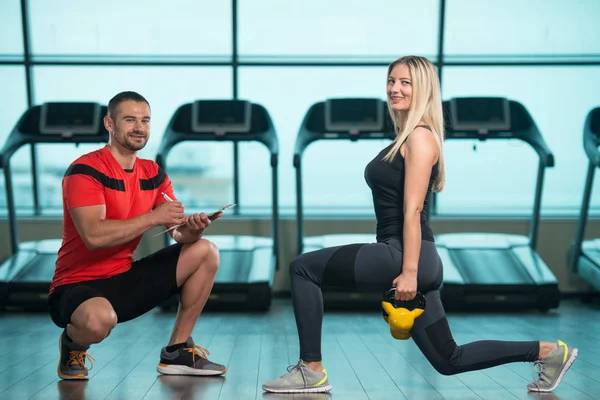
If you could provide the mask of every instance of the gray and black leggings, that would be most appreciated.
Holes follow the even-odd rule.
[[[385,291],[392,286],[392,282],[402,271],[402,248],[399,240],[393,238],[382,242],[367,244],[353,244],[322,249],[300,255],[293,260],[290,265],[291,286],[294,310],[300,342],[300,358],[305,361],[321,361],[321,332],[323,316],[323,300],[321,290],[321,286],[332,286],[361,291]],[[417,319],[410,333],[414,341],[435,369],[442,374],[449,375],[487,368],[516,361],[531,362],[537,359],[539,352],[539,342],[479,341],[458,346],[453,339],[441,301],[439,291],[443,275],[442,264],[434,242],[422,241],[418,268],[417,289],[426,295],[426,307],[424,313]]]

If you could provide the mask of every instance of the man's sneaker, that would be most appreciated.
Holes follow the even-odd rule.
[[[575,360],[578,354],[578,348],[570,349],[563,341],[557,341],[558,347],[547,356],[540,360],[534,362],[534,374],[538,372],[538,379],[527,385],[528,391],[543,392],[551,392],[558,386],[564,375]]]
[[[267,382],[262,385],[262,389],[269,392],[278,393],[324,393],[330,391],[332,387],[329,383],[326,368],[321,372],[315,372],[311,370],[300,360],[297,365],[288,366],[288,373],[274,380]]]
[[[220,375],[226,373],[226,366],[211,362],[207,358],[210,352],[200,346],[196,346],[191,336],[186,342],[184,348],[176,350],[172,352],[168,352],[165,346],[161,351],[160,362],[157,367],[157,371],[162,374],[169,375]]]
[[[93,364],[93,358],[86,353],[89,348],[89,346],[84,347],[66,339],[64,330],[59,339],[59,351],[60,357],[57,369],[58,376],[62,379],[75,380],[88,379],[88,370],[85,365],[86,359],[90,359],[90,370]]]

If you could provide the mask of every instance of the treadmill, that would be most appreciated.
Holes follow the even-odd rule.
[[[296,172],[297,255],[324,248],[355,243],[376,243],[376,234],[331,234],[309,237],[304,237],[304,221],[302,175],[302,156],[307,147],[314,142],[328,140],[360,141],[369,140],[395,139],[393,124],[388,114],[386,102],[375,98],[333,98],[313,104],[307,112],[301,124],[296,140],[293,162]],[[329,287],[322,287],[324,308],[342,310],[355,310],[361,308],[370,309],[381,302],[382,292],[356,292],[341,288]]]
[[[435,239],[444,267],[444,276],[441,294],[444,307],[448,310],[462,311],[473,310],[519,310],[533,308],[545,311],[559,306],[558,280],[536,251],[544,174],[546,168],[554,166],[554,157],[529,113],[521,103],[503,98],[488,97],[482,98],[470,97],[466,98],[455,98],[443,102],[446,124],[446,140],[520,140],[530,145],[536,152],[539,159],[533,209],[528,236],[493,233],[453,233],[436,235]]]
[[[21,146],[43,143],[65,144],[96,143],[107,143],[109,136],[101,120],[106,113],[106,107],[96,103],[80,102],[50,102],[29,108],[21,117],[7,138],[0,155],[0,165],[4,170],[10,236],[11,256],[0,265],[0,309],[13,308],[36,311],[46,309],[49,289],[62,239],[50,239],[20,243],[10,164],[11,158]]]
[[[570,248],[569,255],[571,269],[580,276],[597,291],[600,291],[600,238],[584,240],[585,230],[587,222],[593,183],[596,168],[600,168],[600,107],[591,110],[588,115],[584,124],[583,142],[585,151],[589,161],[580,215],[574,243]]]
[[[220,266],[217,272],[213,288],[205,307],[206,310],[236,310],[259,311],[269,310],[271,304],[273,280],[278,261],[278,196],[277,191],[278,141],[275,129],[269,114],[263,106],[242,100],[199,100],[180,106],[172,117],[163,136],[155,161],[167,172],[166,160],[170,151],[179,143],[188,141],[233,142],[234,150],[234,203],[238,205],[231,211],[236,215],[243,207],[239,200],[239,151],[238,147],[240,142],[249,141],[259,142],[266,146],[270,153],[270,163],[272,171],[272,238],[265,237],[234,235],[210,235],[203,236],[218,246],[220,254]],[[179,298],[177,295],[160,305],[163,310],[177,309]],[[165,246],[175,243],[169,234],[165,234]]]

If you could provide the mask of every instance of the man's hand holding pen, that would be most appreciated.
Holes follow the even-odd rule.
[[[223,215],[222,211],[213,214],[209,217],[205,213],[195,214],[188,216],[185,215],[183,206],[180,202],[174,201],[169,196],[164,193],[161,193],[167,201],[156,208],[155,212],[162,206],[166,204],[168,209],[164,211],[172,218],[172,222],[164,225],[169,226],[168,230],[175,229],[184,235],[191,234],[195,236],[201,236],[211,223],[218,218]]]

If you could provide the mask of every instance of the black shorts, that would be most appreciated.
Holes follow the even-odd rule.
[[[48,300],[49,313],[54,323],[59,327],[64,328],[71,322],[71,315],[80,304],[89,299],[96,297],[106,298],[111,304],[118,317],[118,322],[125,322],[140,316],[151,310],[178,292],[176,277],[177,264],[182,246],[181,244],[174,244],[132,263],[132,267],[126,272],[104,279],[73,283],[56,287]]]

